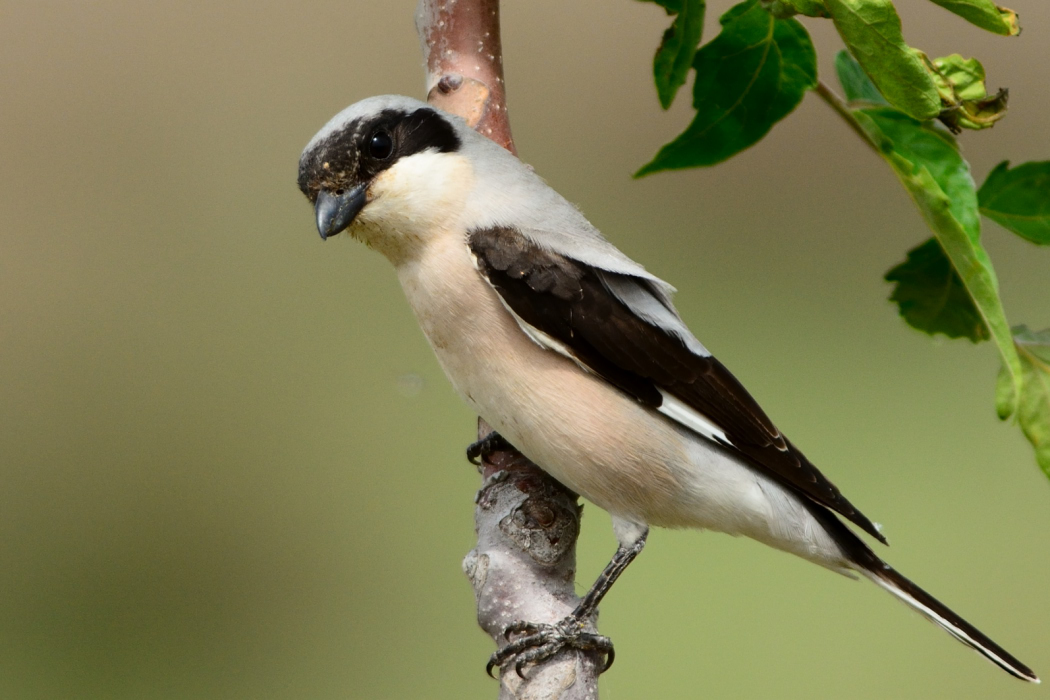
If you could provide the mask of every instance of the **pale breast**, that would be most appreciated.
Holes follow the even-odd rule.
[[[614,514],[654,521],[657,513],[666,513],[682,487],[673,467],[687,461],[680,436],[668,422],[654,421],[647,409],[561,356],[540,347],[524,334],[473,265],[465,240],[450,234],[433,239],[426,254],[398,268],[399,277],[414,312],[443,369],[459,394],[487,421],[531,459],[569,487]],[[639,430],[639,425],[653,425],[651,430]]]
[[[837,570],[841,567],[841,553],[796,495],[749,467],[738,454],[715,445],[628,397],[565,357],[543,348],[527,337],[474,266],[465,240],[452,234],[433,237],[424,255],[398,267],[399,277],[416,317],[452,385],[474,410],[521,451],[559,481],[612,514],[631,521],[671,527],[695,527],[748,536]]]

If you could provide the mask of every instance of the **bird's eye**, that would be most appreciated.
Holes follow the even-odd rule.
[[[368,146],[369,155],[378,160],[385,160],[391,156],[393,149],[393,144],[391,136],[386,131],[379,131],[371,136]]]

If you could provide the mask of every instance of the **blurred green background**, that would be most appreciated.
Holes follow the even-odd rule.
[[[295,180],[299,150],[329,117],[351,102],[375,93],[423,94],[412,2],[166,3],[38,0],[0,6],[0,699],[494,698],[498,687],[483,674],[491,643],[474,625],[473,598],[459,562],[472,545],[472,498],[479,479],[462,455],[475,421],[445,383],[384,259],[343,238],[322,245]],[[888,169],[813,95],[756,147],[721,167],[633,180],[628,176],[688,122],[686,91],[670,114],[660,113],[650,79],[650,58],[668,21],[656,6],[623,0],[505,2],[504,44],[512,123],[521,155],[625,250],[680,288],[679,308],[701,339],[735,371],[789,435],[892,539],[888,559],[1046,676],[1050,667],[1050,488],[1019,431],[994,418],[995,349],[925,338],[898,320],[880,276],[929,234]],[[659,531],[602,608],[602,630],[617,641],[617,664],[603,680],[603,698],[1020,698],[1039,691],[1001,673],[869,584],[855,583],[756,544],[713,534]],[[908,39],[934,56],[957,51],[983,59],[991,88],[1011,87],[1011,113],[995,130],[961,137],[979,182],[999,160],[1048,159],[1050,7],[1042,0],[1013,0],[1026,31],[1016,40],[990,36],[929,3],[900,2]],[[1050,326],[1050,255],[989,224],[985,233],[1011,322]],[[580,545],[580,581],[588,585],[616,546],[606,514],[589,506]],[[823,22],[809,21],[827,80],[839,41]],[[711,2],[706,38],[730,2]]]

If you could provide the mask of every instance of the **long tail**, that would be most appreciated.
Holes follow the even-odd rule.
[[[886,564],[882,564],[878,571],[872,571],[865,568],[858,570],[876,584],[902,601],[961,642],[971,648],[1002,669],[1017,678],[1034,683],[1041,683],[1039,679],[1032,670],[942,603]]]
[[[824,526],[847,555],[856,571],[862,574],[960,641],[1014,677],[1033,683],[1040,683],[1040,679],[1032,670],[942,603],[885,563],[833,514],[820,505],[810,510]]]

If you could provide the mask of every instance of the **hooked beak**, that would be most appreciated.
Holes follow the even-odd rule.
[[[367,182],[350,189],[344,190],[342,194],[331,193],[322,189],[318,194],[315,205],[316,221],[318,231],[323,241],[347,228],[365,205]]]

